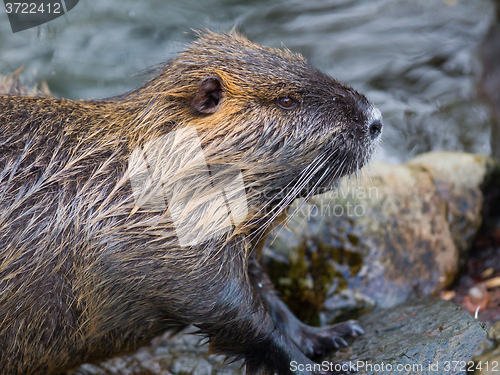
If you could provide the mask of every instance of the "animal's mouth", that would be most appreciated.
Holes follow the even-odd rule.
[[[326,157],[320,162],[315,161],[311,164],[317,164],[316,170],[311,174],[304,173],[296,178],[296,183],[300,188],[296,198],[305,198],[335,189],[342,178],[357,173],[369,162],[377,147],[382,128],[382,122],[378,121],[370,125],[368,134],[360,140],[354,140],[351,142],[339,141],[330,146],[330,150],[325,151]],[[314,166],[309,165],[305,170],[314,170]]]
[[[283,214],[292,204],[296,198],[308,198],[314,195],[325,193],[336,189],[342,178],[357,172],[368,162],[376,147],[377,140],[373,140],[367,145],[358,144],[354,147],[350,148],[342,148],[338,147],[333,150],[331,149],[319,153],[317,157],[297,175],[287,187],[278,191],[273,189],[266,197],[273,203],[268,205],[269,211],[265,212],[264,219],[259,222],[265,224],[253,234],[258,238],[267,233],[265,228],[271,227],[283,219]]]

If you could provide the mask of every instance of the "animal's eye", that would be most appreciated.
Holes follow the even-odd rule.
[[[284,109],[292,109],[296,107],[298,103],[293,99],[289,97],[279,97],[276,102],[278,106]]]

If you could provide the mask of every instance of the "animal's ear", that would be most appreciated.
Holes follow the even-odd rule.
[[[193,99],[191,103],[192,107],[196,110],[202,113],[209,114],[216,112],[223,96],[223,89],[222,84],[219,78],[214,76],[208,76],[202,80],[199,84],[197,93]]]

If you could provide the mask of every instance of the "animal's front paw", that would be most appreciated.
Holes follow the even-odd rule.
[[[347,346],[346,337],[356,337],[363,334],[363,330],[357,321],[351,320],[346,322],[340,323],[334,325],[322,327],[315,327],[304,325],[301,328],[301,332],[300,337],[295,337],[294,339],[296,343],[305,355],[312,358],[324,355],[336,349]]]

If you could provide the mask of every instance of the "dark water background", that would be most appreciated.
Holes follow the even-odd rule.
[[[195,36],[191,29],[207,28],[224,32],[235,26],[252,40],[266,45],[278,47],[282,44],[305,55],[312,64],[364,92],[381,110],[385,118],[384,150],[378,155],[379,159],[395,161],[404,160],[420,152],[439,149],[489,153],[490,118],[487,109],[477,98],[475,85],[481,70],[476,51],[494,18],[494,7],[491,0],[279,0],[272,1],[256,0],[166,1],[162,0],[81,0],[79,4],[65,16],[40,27],[13,34],[4,9],[0,9],[0,74],[8,74],[24,64],[25,68],[24,80],[27,84],[45,79],[56,95],[75,99],[98,98],[119,94],[137,86],[146,79],[137,73],[169,59]]]

